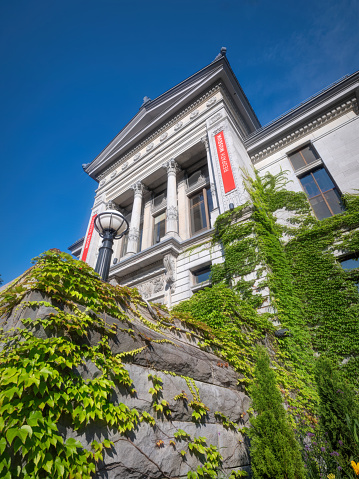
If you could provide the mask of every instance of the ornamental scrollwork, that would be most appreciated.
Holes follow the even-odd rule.
[[[142,196],[144,192],[146,189],[142,182],[140,181],[135,182],[137,183],[132,184],[130,188],[134,191],[134,196]]]
[[[129,241],[138,241],[140,234],[139,229],[135,227],[131,227],[129,233],[128,232],[128,237]]]
[[[178,216],[178,212],[177,207],[173,206],[169,206],[167,207],[166,216],[167,220],[177,220]]]
[[[210,99],[209,100],[206,104],[207,107],[210,107],[216,103],[217,99],[218,98],[214,97]]]
[[[179,170],[180,172],[180,168],[178,164],[174,159],[170,159],[161,166],[166,169],[167,169],[167,173],[170,174],[176,174]]]

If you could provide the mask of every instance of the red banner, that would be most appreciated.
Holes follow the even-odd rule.
[[[223,131],[222,131],[216,135],[215,134],[215,139],[222,177],[225,193],[229,192],[236,188],[233,175],[229,157],[224,137]]]
[[[96,213],[92,218],[91,221],[87,237],[86,238],[85,244],[82,256],[82,261],[86,261],[87,256],[89,249],[90,243],[91,241],[94,228],[94,221],[97,215]]]

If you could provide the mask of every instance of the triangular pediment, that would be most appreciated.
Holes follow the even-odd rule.
[[[85,166],[85,170],[91,177],[95,178],[99,176],[103,170],[109,166],[121,156],[147,137],[155,130],[175,116],[186,105],[208,89],[216,82],[220,80],[227,84],[227,88],[235,90],[242,109],[244,104],[244,114],[254,130],[260,125],[252,109],[230,67],[226,57],[222,57],[153,100],[145,102],[139,111],[109,144],[91,163]]]

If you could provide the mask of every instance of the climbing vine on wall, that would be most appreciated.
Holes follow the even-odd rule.
[[[225,262],[212,266],[212,288],[203,290],[174,309],[184,312],[195,321],[207,324],[216,330],[215,339],[208,337],[207,343],[214,347],[219,340],[225,345],[221,353],[245,376],[244,383],[248,384],[251,380],[255,359],[254,344],[263,342],[270,350],[278,382],[282,387],[282,394],[294,417],[309,423],[315,421],[313,415],[317,402],[313,376],[314,353],[325,353],[345,363],[342,367],[351,381],[357,381],[358,357],[359,344],[355,334],[359,327],[359,295],[355,281],[359,282],[359,271],[347,272],[342,269],[335,255],[336,252],[359,253],[359,196],[345,196],[346,211],[339,215],[319,221],[313,216],[305,194],[288,191],[285,171],[275,175],[267,174],[262,178],[256,173],[253,177],[246,175],[246,185],[251,201],[219,216],[216,221],[213,244],[220,244],[224,251]],[[274,324],[289,331],[285,338],[278,341],[273,336]]]

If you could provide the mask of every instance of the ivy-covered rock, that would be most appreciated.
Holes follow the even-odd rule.
[[[189,325],[153,305],[151,312],[135,290],[112,286],[104,282],[85,264],[57,251],[50,251],[37,258],[35,266],[1,293],[2,343],[0,370],[0,476],[6,478],[89,477],[126,478],[229,477],[233,471],[249,471],[248,445],[240,430],[248,421],[249,398],[238,384],[238,373],[221,357],[218,346],[216,355],[205,343],[206,336],[213,334],[209,328]]]

